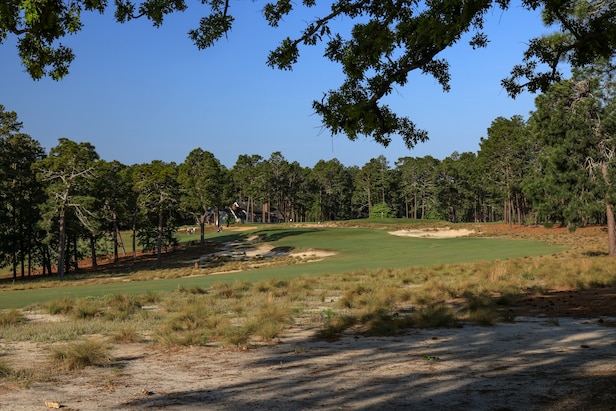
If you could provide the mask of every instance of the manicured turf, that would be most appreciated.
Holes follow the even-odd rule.
[[[35,303],[63,297],[74,297],[97,296],[116,293],[142,293],[148,291],[168,291],[181,287],[208,287],[219,281],[234,282],[240,280],[258,281],[274,277],[284,279],[299,277],[303,275],[336,274],[361,270],[372,270],[386,268],[397,269],[410,266],[423,266],[437,264],[449,264],[551,254],[564,250],[564,247],[558,247],[534,241],[482,238],[427,239],[392,236],[385,230],[365,228],[268,228],[240,233],[230,233],[217,236],[209,234],[209,238],[226,239],[261,235],[264,242],[270,242],[279,247],[288,247],[292,249],[317,249],[333,251],[335,255],[318,262],[254,270],[229,274],[150,281],[126,282],[54,288],[0,292],[0,309],[22,307]]]

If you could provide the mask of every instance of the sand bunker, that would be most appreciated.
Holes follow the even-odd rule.
[[[448,228],[434,228],[432,229],[423,229],[401,230],[389,232],[389,234],[398,236],[407,237],[430,238],[450,238],[463,237],[468,236],[475,233],[475,230],[463,229],[456,229],[456,230]]]
[[[337,253],[324,250],[311,249],[299,251],[295,251],[292,247],[276,247],[269,243],[261,243],[261,238],[258,236],[253,236],[244,241],[226,243],[224,248],[218,251],[204,255],[194,260],[188,262],[203,268],[207,268],[213,264],[218,265],[222,262],[228,262],[232,261],[241,262],[265,262],[277,258],[286,257],[299,259],[305,262],[315,262]]]

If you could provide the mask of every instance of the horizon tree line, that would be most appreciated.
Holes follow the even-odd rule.
[[[286,160],[281,152],[273,152],[268,159],[256,154],[241,154],[231,168],[225,167],[212,152],[195,147],[181,164],[159,161],[129,166],[100,159],[93,145],[63,138],[46,154],[39,142],[22,132],[16,113],[0,108],[0,266],[10,266],[14,278],[31,274],[33,267],[42,267],[44,275],[55,272],[61,277],[87,255],[95,266],[98,255],[112,255],[116,262],[122,243],[119,231],[132,231],[133,253],[139,245],[146,252],[157,252],[159,266],[162,251],[176,245],[175,233],[182,224],[199,226],[202,250],[206,224],[220,224],[225,215],[229,222],[235,214],[228,210],[235,202],[243,207],[247,222],[312,222],[372,218],[438,219],[454,222],[504,222],[508,224],[563,224],[571,228],[591,224],[608,224],[608,254],[616,255],[613,208],[616,200],[614,159],[616,120],[613,71],[608,63],[574,71],[572,78],[558,83],[536,99],[536,108],[527,121],[521,116],[495,118],[481,139],[479,152],[453,153],[441,161],[431,156],[398,158],[392,166],[387,158],[380,156],[361,166],[345,166],[336,159],[319,161],[311,168]]]

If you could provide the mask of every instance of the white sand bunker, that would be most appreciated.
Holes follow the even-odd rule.
[[[259,243],[260,238],[256,236],[243,242],[227,243],[224,249],[212,253],[206,254],[194,260],[188,261],[188,263],[193,264],[202,268],[206,268],[213,265],[217,266],[223,263],[232,261],[239,262],[255,262],[263,263],[277,258],[288,257],[301,260],[303,262],[313,262],[320,261],[327,257],[337,254],[331,251],[312,249],[294,252],[292,247],[276,247],[267,243]],[[250,268],[255,268],[255,265]]]
[[[443,228],[421,229],[400,230],[389,232],[389,234],[399,236],[406,237],[429,238],[452,238],[463,237],[468,236],[475,233],[475,230],[465,229],[452,229],[448,227]]]

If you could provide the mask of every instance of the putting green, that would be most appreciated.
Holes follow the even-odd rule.
[[[392,235],[385,230],[365,228],[266,228],[242,233],[241,237],[248,238],[255,235],[261,236],[263,242],[270,242],[279,247],[287,247],[293,250],[317,249],[331,251],[337,254],[317,262],[259,269],[227,274],[172,279],[85,285],[73,285],[65,287],[0,292],[0,308],[16,308],[63,297],[74,297],[99,296],[118,293],[143,293],[149,291],[169,291],[182,287],[208,287],[218,281],[233,282],[240,280],[258,281],[274,277],[284,279],[294,278],[305,275],[336,274],[361,270],[372,270],[389,268],[396,269],[412,266],[424,266],[438,264],[450,264],[501,259],[547,255],[563,251],[565,247],[553,246],[542,242],[521,240],[484,238],[450,238],[446,239],[401,237]]]

